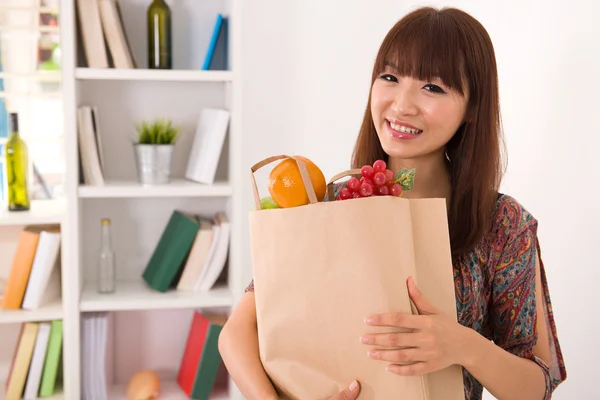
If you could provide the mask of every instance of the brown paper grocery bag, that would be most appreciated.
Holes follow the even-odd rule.
[[[453,400],[464,399],[462,369],[458,365],[423,377],[401,377],[385,370],[386,362],[369,359],[366,352],[371,348],[359,342],[359,337],[366,332],[394,331],[394,328],[368,327],[363,318],[372,313],[396,311],[410,313],[411,305],[406,286],[407,276],[412,275],[426,297],[440,310],[456,318],[456,309],[445,199],[409,199],[384,196],[318,203],[305,166],[298,158],[281,155],[268,158],[254,165],[251,170],[256,209],[250,212],[250,236],[260,355],[265,370],[283,399],[318,400],[334,395],[356,378],[361,382],[360,400]],[[310,201],[308,205],[290,208],[261,210],[259,193],[254,176],[256,170],[276,160],[294,158],[298,164]],[[327,186],[330,194],[333,181],[359,171],[351,170],[335,176]]]

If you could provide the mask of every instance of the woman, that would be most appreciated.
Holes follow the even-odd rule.
[[[537,236],[537,220],[513,198],[498,192],[502,170],[500,158],[500,120],[497,72],[494,49],[486,30],[472,17],[457,9],[421,8],[407,15],[394,26],[382,42],[373,70],[371,91],[353,155],[353,169],[382,158],[394,172],[404,167],[416,169],[418,175],[413,189],[405,195],[414,198],[443,197],[447,200],[459,324],[438,313],[420,293],[411,279],[407,280],[408,292],[420,312],[413,316],[389,314],[371,316],[367,323],[378,325],[394,324],[414,329],[410,334],[365,335],[361,338],[371,358],[387,363],[389,373],[403,375],[430,373],[454,364],[462,365],[466,399],[481,399],[483,386],[498,399],[549,399],[557,386],[567,378],[553,317],[552,308]],[[221,334],[220,350],[231,376],[248,399],[277,399],[276,394],[259,360],[253,286],[252,282]],[[342,393],[332,393],[332,399],[355,399],[360,389],[355,381]],[[402,350],[386,350],[380,347],[389,345],[410,347]],[[398,362],[413,362],[408,367]]]

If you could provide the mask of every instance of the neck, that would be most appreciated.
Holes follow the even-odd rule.
[[[450,182],[450,172],[443,152],[417,158],[409,159],[402,159],[394,157],[389,157],[389,168],[395,173],[401,169],[406,168],[410,169],[415,168],[415,177],[413,189],[405,193],[402,197],[409,198],[444,198],[449,199],[451,191]]]

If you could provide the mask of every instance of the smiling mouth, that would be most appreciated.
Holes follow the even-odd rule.
[[[423,132],[424,131],[416,128],[411,128],[404,125],[398,124],[396,124],[388,120],[387,121],[388,123],[390,128],[395,131],[399,133],[405,133],[413,135],[417,135]]]

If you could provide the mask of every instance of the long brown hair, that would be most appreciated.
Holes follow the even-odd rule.
[[[387,63],[393,63],[401,76],[411,76],[421,80],[429,80],[437,76],[449,87],[469,96],[465,120],[447,145],[446,150],[451,179],[451,191],[448,214],[451,245],[453,260],[472,249],[489,229],[503,171],[501,156],[501,129],[497,69],[493,45],[485,28],[475,19],[463,11],[453,8],[436,9],[429,7],[423,7],[411,12],[395,24],[385,37],[381,45],[374,65],[371,83],[383,72]],[[352,168],[359,168],[378,159],[388,160],[388,155],[384,151],[379,141],[370,110],[371,99],[370,94],[352,157]]]

